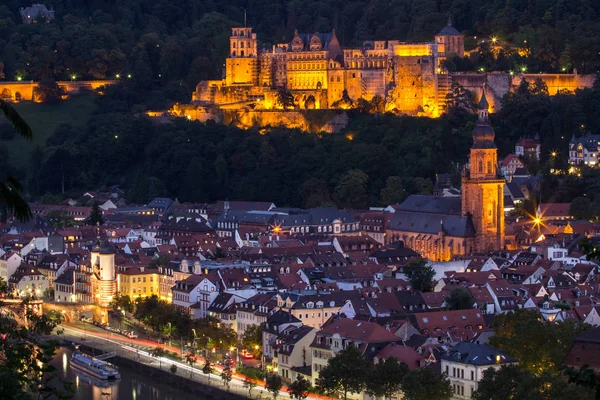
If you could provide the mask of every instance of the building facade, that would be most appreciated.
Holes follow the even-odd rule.
[[[441,66],[446,54],[464,56],[464,36],[452,27],[450,21],[448,25],[437,34],[434,41],[429,43],[404,43],[397,40],[381,41],[365,41],[360,48],[342,48],[335,31],[327,33],[300,33],[296,31],[291,41],[274,45],[269,49],[258,49],[256,36],[251,27],[232,27],[229,56],[226,60],[224,79],[199,82],[192,99],[195,104],[214,104],[226,109],[238,109],[251,102],[255,102],[257,110],[289,108],[278,102],[278,91],[285,90],[293,94],[294,108],[309,109],[344,108],[339,102],[346,96],[353,100],[364,99],[370,102],[376,95],[384,99],[386,111],[397,111],[416,115],[439,116],[445,108],[445,96],[450,86],[449,76]]]

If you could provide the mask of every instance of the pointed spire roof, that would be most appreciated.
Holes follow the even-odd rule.
[[[489,104],[486,98],[485,93],[485,87],[482,92],[482,95],[480,100],[477,106],[481,111],[483,109],[488,110],[489,108]]]

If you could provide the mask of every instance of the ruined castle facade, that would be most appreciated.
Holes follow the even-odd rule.
[[[351,100],[355,101],[360,98],[370,101],[376,95],[384,99],[386,112],[394,110],[412,115],[439,116],[445,108],[445,97],[450,86],[450,78],[440,63],[451,53],[464,57],[464,36],[449,23],[439,32],[432,43],[403,43],[399,41],[365,41],[361,48],[343,49],[335,32],[306,34],[296,33],[291,42],[276,45],[269,49],[258,50],[256,35],[250,27],[233,28],[230,40],[230,52],[225,64],[225,79],[199,82],[192,99],[195,104],[213,104],[225,109],[237,109],[254,102],[256,109],[278,109],[277,94],[282,90],[291,92],[294,98],[294,107],[302,109],[321,109],[334,108],[334,104],[341,99],[345,90]]]

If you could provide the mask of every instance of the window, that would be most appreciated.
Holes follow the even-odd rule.
[[[475,380],[474,375],[474,371],[471,371],[471,380]]]

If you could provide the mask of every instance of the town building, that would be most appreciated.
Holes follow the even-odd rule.
[[[32,24],[41,21],[49,22],[55,18],[55,10],[51,7],[49,11],[45,5],[37,3],[27,7],[23,7],[19,9],[23,24]]]
[[[92,292],[94,296],[94,302],[102,307],[108,307],[117,293],[117,276],[115,262],[115,254],[105,240],[99,241],[92,249],[90,253],[90,264],[92,268],[91,282],[92,286]]]
[[[515,148],[515,155],[524,158],[540,160],[541,154],[541,143],[539,134],[536,134],[533,139],[529,138],[522,138],[516,143]]]
[[[34,266],[24,263],[17,268],[8,281],[8,291],[19,297],[42,297],[45,291],[49,289],[49,283],[45,276]]]
[[[447,353],[441,356],[441,371],[447,375],[452,387],[453,399],[471,399],[478,386],[478,382],[482,379],[484,371],[490,368],[498,369],[504,365],[516,364],[517,360],[507,355],[505,352],[494,349],[486,345],[469,342],[460,342],[449,350]]]
[[[154,295],[159,296],[160,294],[159,286],[160,280],[158,270],[159,269],[142,266],[131,266],[122,268],[122,271],[118,273],[118,293],[122,296],[128,296],[133,300],[139,297],[148,297]],[[166,300],[163,296],[162,300]]]
[[[583,164],[593,166],[599,162],[600,142],[600,135],[593,135],[589,132],[584,135],[576,138],[574,134],[569,143],[569,160],[570,164],[575,165]]]

